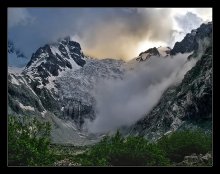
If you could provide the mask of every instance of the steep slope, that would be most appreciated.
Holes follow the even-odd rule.
[[[11,114],[25,114],[30,115],[28,114],[34,115],[32,114],[37,115],[44,111],[46,111],[45,110],[39,98],[33,90],[26,80],[21,74],[12,72],[9,71],[8,78],[8,113]]]
[[[38,88],[43,88],[41,87],[46,86],[49,90],[52,84],[54,79],[58,76],[62,74],[65,70],[72,69],[76,70],[77,69],[83,67],[83,66],[86,62],[80,46],[79,43],[70,40],[70,37],[67,37],[62,40],[61,39],[58,43],[50,44],[51,45],[46,44],[45,46],[40,48],[32,55],[31,59],[28,63],[23,73],[25,75],[29,78],[32,79],[38,79],[38,84],[39,82]],[[49,84],[48,86],[46,85]]]
[[[129,128],[129,134],[141,135],[146,137],[150,139],[156,139],[165,134],[174,131],[178,129],[195,128],[199,127],[209,131],[211,130],[212,116],[212,57],[212,47],[211,43],[208,47],[204,48],[204,51],[201,57],[192,57],[195,55],[199,55],[196,50],[192,56],[191,54],[191,59],[198,59],[198,60],[195,66],[185,74],[184,78],[181,83],[171,87],[164,93],[159,102],[148,115]]]
[[[40,48],[32,55],[31,59],[23,71],[19,73],[9,69],[8,78],[8,113],[16,115],[31,115],[36,116],[44,120],[49,120],[53,124],[52,139],[54,143],[73,143],[79,145],[89,144],[96,141],[100,138],[93,135],[87,135],[87,128],[82,126],[86,119],[93,120],[96,115],[94,94],[93,89],[100,80],[113,79],[122,79],[125,71],[143,62],[150,63],[150,59],[158,56],[164,59],[171,54],[194,52],[187,60],[197,62],[195,66],[186,74],[182,82],[178,82],[175,86],[168,88],[157,105],[153,109],[149,114],[132,126],[126,129],[126,133],[142,135],[154,139],[159,137],[163,134],[181,128],[200,126],[201,128],[206,122],[210,125],[211,121],[212,75],[212,48],[210,40],[212,31],[210,28],[210,23],[202,25],[194,32],[185,37],[182,42],[176,44],[172,50],[168,47],[151,48],[142,53],[131,61],[127,63],[117,60],[109,59],[99,60],[84,56],[79,43],[73,41],[68,37],[61,39],[56,43],[46,45]],[[210,126],[205,128],[210,129]]]
[[[54,80],[63,73],[69,69],[73,69],[75,70],[82,67],[85,63],[84,56],[82,52],[79,44],[73,41],[71,41],[69,37],[67,37],[57,43],[51,44],[50,45],[46,44],[45,46],[38,49],[32,56],[30,60],[24,70],[20,74],[12,72],[14,71],[9,71],[9,80],[8,78],[9,86],[9,91],[13,91],[13,96],[20,96],[19,93],[23,90],[16,90],[16,88],[22,88],[25,92],[27,87],[32,92],[32,96],[29,93],[24,94],[24,97],[29,98],[31,101],[33,98],[33,96],[37,96],[46,110],[50,111],[54,113],[59,113],[60,107],[57,101],[58,100],[57,95],[57,89],[54,83]],[[39,110],[35,105],[30,106]],[[22,100],[22,97],[18,97],[18,99]],[[18,83],[12,83],[16,81]],[[39,112],[43,112],[40,109]],[[31,104],[33,102],[28,102]],[[21,103],[24,101],[20,101]]]
[[[41,119],[50,120],[54,126],[53,129],[52,138],[54,142],[65,143],[74,143],[76,144],[91,143],[85,139],[90,139],[87,135],[83,136],[79,135],[79,133],[84,131],[82,127],[85,119],[93,119],[95,115],[94,112],[94,100],[92,91],[97,82],[102,79],[109,78],[119,78],[123,72],[123,68],[121,67],[124,62],[112,59],[98,60],[84,56],[79,43],[71,40],[69,36],[52,44],[47,44],[36,51],[32,56],[30,61],[22,72],[17,72],[10,68],[8,74],[8,96],[9,100],[8,107],[8,113],[15,115],[27,115],[36,116]]]
[[[98,60],[94,59],[87,59],[84,67],[75,71],[69,71],[55,81],[59,87],[58,95],[60,96],[60,99],[64,106],[64,113],[65,117],[73,119],[75,123],[81,126],[84,122],[84,119],[95,119],[95,112],[94,107],[95,103],[94,94],[93,90],[95,86],[100,80],[107,79],[113,79],[122,78],[124,70],[122,66],[124,62],[122,61],[118,61],[111,59]]]
[[[191,31],[191,33],[188,33],[181,42],[176,42],[173,48],[170,52],[171,55],[174,55],[178,53],[182,53],[191,52],[198,49],[199,47],[199,40],[202,40],[207,37],[208,38],[212,37],[212,22],[208,22],[207,24],[203,24],[198,28],[196,29]]]

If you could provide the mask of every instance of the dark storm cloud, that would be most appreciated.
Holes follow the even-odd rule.
[[[172,26],[171,18],[169,9],[147,9],[141,8],[137,9],[133,8],[61,8],[28,8],[22,11],[25,11],[26,16],[34,16],[34,23],[28,26],[11,25],[12,27],[9,32],[12,38],[19,42],[22,48],[27,50],[27,46],[31,50],[36,49],[46,43],[55,41],[59,38],[68,35],[77,37],[85,53],[92,56],[100,58],[109,57],[123,58],[125,59],[134,57],[138,53],[136,52],[138,43],[146,39],[154,41],[159,39],[166,41],[168,36],[167,34]],[[10,15],[9,22],[14,24],[13,19],[17,18],[13,16],[14,13]],[[29,18],[25,17],[27,22]],[[20,9],[16,9],[15,11]]]
[[[189,9],[195,13],[201,14],[200,17],[190,12],[187,13],[186,9],[158,8],[13,8],[15,9],[9,8],[9,37],[29,56],[41,46],[47,43],[55,42],[58,39],[70,35],[80,43],[84,52],[88,55],[98,58],[104,58],[108,57],[117,58],[130,59],[138,55],[140,50],[140,44],[146,41],[154,45],[155,42],[165,43],[169,44],[171,35],[173,38],[174,17],[181,31],[188,31],[194,28],[197,24],[201,22],[201,16],[211,15],[210,9],[196,9],[198,10]],[[185,12],[179,14],[180,11]],[[173,42],[176,41],[175,36]],[[147,44],[145,49],[148,49]]]
[[[170,10],[166,9],[159,9],[161,10],[153,9],[125,9],[127,10],[119,9],[112,9],[109,13],[105,13],[95,18],[98,22],[91,25],[88,25],[85,23],[82,24],[82,31],[80,36],[82,44],[86,52],[91,55],[96,57],[103,58],[109,57],[120,58],[125,58],[123,59],[132,58],[138,55],[136,51],[138,46],[141,41],[148,40],[154,41],[159,40],[168,41],[169,33],[172,27],[172,22],[170,14]]]

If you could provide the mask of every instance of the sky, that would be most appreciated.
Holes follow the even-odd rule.
[[[193,29],[197,28],[204,22],[212,21],[212,8],[8,8],[8,38],[14,42],[17,47],[25,53],[28,58],[40,47],[48,43],[52,43],[63,37],[70,36],[75,41],[79,42],[84,53],[89,56],[100,59],[107,58],[122,59],[126,61],[138,56],[142,52],[152,47],[169,46],[172,48],[176,41],[181,41],[185,35]]]

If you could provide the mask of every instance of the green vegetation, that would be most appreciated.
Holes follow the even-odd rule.
[[[158,166],[169,165],[169,160],[165,157],[165,153],[160,149],[158,148],[156,144],[149,143],[147,140],[142,137],[133,137],[131,136],[125,139],[121,136],[118,131],[113,137],[105,137],[102,141],[91,148],[90,150],[83,154],[78,155],[79,161],[82,165],[89,166],[140,166],[153,165]]]
[[[53,154],[49,147],[50,141],[50,133],[51,127],[49,123],[48,122],[44,123],[39,122],[36,118],[32,119],[25,117],[24,118],[19,120],[18,118],[13,116],[9,116],[8,125],[8,161],[9,165],[22,166],[34,166],[51,165],[55,159],[54,160]]]
[[[211,135],[198,130],[194,131],[188,130],[184,130],[186,131],[178,131],[173,133],[169,136],[163,136],[158,142],[159,147],[165,152],[166,152],[166,155],[171,161],[176,162],[181,162],[184,158],[184,156],[190,155],[194,153],[199,154],[204,154],[212,151],[212,140]]]
[[[106,136],[98,143],[92,146],[80,147],[69,145],[55,145],[50,143],[50,133],[51,127],[49,123],[41,123],[36,119],[32,119],[25,117],[22,121],[16,117],[9,116],[8,129],[8,160],[10,166],[52,166],[59,161],[69,161],[73,164],[85,166],[167,166],[174,165],[182,161],[185,156],[194,154],[206,154],[207,152],[211,153],[212,147],[212,142],[211,135],[200,131],[178,131],[162,137],[156,142],[152,143],[142,137],[130,136],[126,138],[124,137],[118,132],[113,136]]]
[[[92,147],[88,146],[81,146],[67,145],[51,144],[50,145],[50,149],[54,152],[54,156],[57,160],[55,161],[59,161],[64,159],[68,159],[72,161],[73,162],[77,161],[75,160],[76,158],[76,154],[80,154],[85,152],[86,151],[90,148]]]

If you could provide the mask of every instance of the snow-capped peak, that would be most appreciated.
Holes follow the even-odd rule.
[[[154,56],[165,57],[169,55],[170,53],[171,48],[167,47],[161,47],[161,46],[157,48],[156,47],[148,49],[147,51],[140,53],[138,57],[135,58],[136,60],[140,62],[140,61],[144,61],[148,59],[152,56]]]
[[[85,59],[83,52],[81,50],[80,44],[76,42],[71,40],[70,37],[67,37],[63,39],[59,39],[56,43],[48,44],[44,45],[44,46],[39,48],[32,56],[31,59],[25,68],[23,72],[25,74],[31,79],[39,79],[39,83],[38,87],[41,88],[44,86],[49,89],[56,88],[53,86],[55,86],[53,82],[56,78],[62,76],[63,73],[68,70],[75,70],[79,69],[84,66],[86,62]]]

